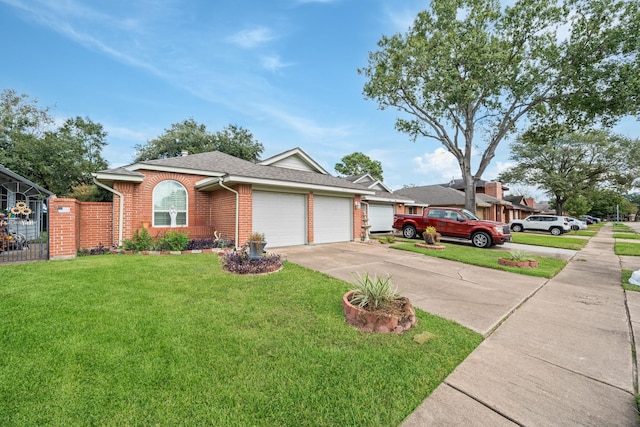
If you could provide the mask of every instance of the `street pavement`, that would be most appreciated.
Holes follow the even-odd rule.
[[[572,255],[558,254],[569,258],[567,266],[551,280],[483,268],[391,249],[383,244],[349,243],[283,248],[277,250],[287,260],[354,283],[356,274],[392,275],[392,283],[420,309],[453,320],[482,334],[486,338],[403,423],[403,427],[424,426],[493,426],[510,425],[533,426],[640,426],[634,394],[637,390],[637,371],[632,349],[635,329],[640,335],[640,292],[623,292],[620,270],[640,263],[614,255],[611,226],[604,226],[581,251]]]

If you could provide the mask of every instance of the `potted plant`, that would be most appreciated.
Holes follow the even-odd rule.
[[[425,241],[426,244],[430,245],[434,245],[439,243],[440,241],[441,234],[437,232],[436,228],[432,226],[428,226],[423,233],[423,237]]]
[[[391,333],[401,333],[411,328],[417,321],[413,307],[408,298],[399,296],[391,286],[391,280],[390,275],[385,279],[376,276],[371,277],[367,272],[364,277],[358,276],[356,288],[343,295],[343,310],[346,322],[364,332]]]
[[[260,259],[263,255],[267,242],[265,240],[265,234],[257,232],[252,232],[249,237],[247,244],[249,248],[250,253],[249,254],[250,259]]]

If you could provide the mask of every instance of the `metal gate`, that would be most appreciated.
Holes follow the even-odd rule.
[[[48,226],[47,204],[50,192],[0,166],[0,263],[45,260],[49,258]]]

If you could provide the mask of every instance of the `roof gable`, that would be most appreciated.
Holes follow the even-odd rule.
[[[307,171],[328,174],[328,172],[317,163],[300,148],[297,147],[292,149],[271,157],[258,163],[259,165],[279,167],[289,169]]]

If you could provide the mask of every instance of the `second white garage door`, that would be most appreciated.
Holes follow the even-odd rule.
[[[394,209],[393,205],[383,204],[379,204],[369,203],[369,212],[368,221],[371,226],[370,231],[373,232],[382,232],[391,231],[392,229],[394,214]]]
[[[306,244],[306,195],[302,194],[269,192],[263,191],[253,191],[252,231],[264,233],[267,244],[267,250],[272,247],[291,246]]]
[[[353,239],[352,226],[353,221],[352,204],[352,198],[321,196],[315,195],[313,200],[314,214],[314,243],[325,243],[350,241]]]

